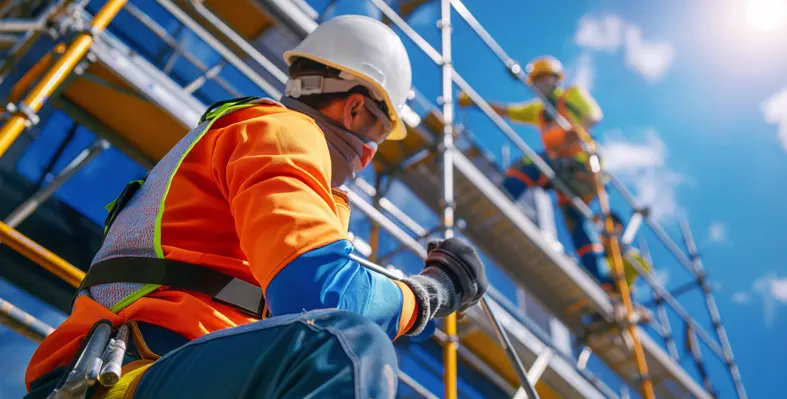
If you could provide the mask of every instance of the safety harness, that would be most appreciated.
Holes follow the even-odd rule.
[[[544,108],[539,115],[539,123],[542,133],[542,137],[550,162],[551,167],[555,170],[557,177],[567,184],[574,194],[582,198],[585,202],[589,202],[596,194],[595,179],[590,170],[588,154],[584,151],[566,156],[561,156],[557,154],[549,148],[550,139],[545,132],[556,123],[554,119]],[[565,92],[556,97],[554,93],[547,96],[547,99],[556,110],[561,114],[566,115],[570,112],[577,116],[582,112],[567,100]],[[561,135],[567,134],[561,130]],[[584,140],[581,136],[579,140]]]
[[[157,258],[124,256],[102,260],[91,266],[76,293],[95,285],[115,283],[137,283],[163,286],[202,293],[221,303],[227,304],[248,315],[262,319],[269,316],[262,290],[259,286],[206,267],[164,258]],[[116,199],[107,206],[109,213],[104,224],[104,238],[120,212],[145,182],[147,177],[130,182]],[[252,102],[258,97],[244,97],[219,102],[210,106],[200,119],[200,124],[211,119],[220,117],[232,108]]]

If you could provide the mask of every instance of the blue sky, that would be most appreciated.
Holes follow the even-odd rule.
[[[787,17],[773,6],[757,13],[752,0],[631,2],[615,1],[526,2],[506,0],[491,8],[489,1],[467,0],[465,4],[511,56],[523,63],[536,55],[551,54],[561,59],[568,70],[567,81],[587,87],[602,106],[606,119],[593,131],[601,139],[608,168],[625,182],[644,204],[652,205],[654,216],[679,243],[678,221],[685,219],[691,224],[706,268],[716,289],[716,298],[751,398],[771,397],[787,347],[778,343],[787,333],[787,274],[781,246],[782,226],[787,225],[787,213],[781,208],[787,187],[787,93],[787,52],[783,51],[787,28]],[[521,101],[531,98],[526,88],[509,77],[497,59],[454,13],[454,66],[484,98],[502,101]],[[97,221],[104,219],[103,206],[129,180],[138,177],[142,169],[112,148],[57,192],[59,197]],[[18,166],[21,174],[34,179],[70,125],[65,117],[57,116]],[[440,94],[439,69],[405,38],[414,68],[414,85],[432,101]],[[493,155],[500,156],[503,136],[478,110],[459,111],[458,118]],[[659,279],[670,289],[689,281],[689,276],[647,231],[642,233],[652,250]],[[56,326],[65,317],[0,280],[0,296]],[[25,364],[35,345],[0,326],[0,358],[14,358]],[[438,50],[440,37],[434,23],[440,11],[436,4],[423,7],[409,21]],[[695,291],[680,298],[689,311],[711,332],[702,297]],[[0,376],[0,397],[21,391],[21,371]],[[731,386],[720,363],[709,362],[713,379],[724,398],[731,396]],[[332,13],[368,12],[372,9],[357,1],[340,0]],[[64,158],[72,156],[92,140],[92,134],[81,128]],[[534,129],[519,126],[515,128],[532,147],[540,148]],[[88,182],[104,177],[106,184],[102,192],[86,195]],[[617,196],[612,203],[624,216],[631,212]],[[782,24],[768,31],[763,27],[782,14]],[[314,0],[309,2],[320,11],[328,1]],[[683,327],[674,317],[673,327],[680,336]],[[424,225],[436,222],[424,215]],[[499,277],[492,281],[505,285]]]

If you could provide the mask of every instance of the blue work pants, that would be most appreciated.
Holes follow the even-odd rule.
[[[150,352],[161,355],[143,374],[133,394],[134,399],[204,398],[209,399],[295,399],[318,398],[394,399],[397,390],[398,378],[397,356],[391,340],[379,326],[357,313],[332,309],[280,316],[212,333],[191,341],[169,330],[151,324],[136,322],[143,340]],[[65,367],[60,367],[31,384],[34,388],[25,398],[29,399],[46,398],[52,391],[58,379],[68,372]],[[137,348],[134,340],[130,340],[124,364],[140,359],[142,350]],[[99,385],[89,389],[89,398]]]
[[[392,342],[380,327],[356,313],[339,310],[318,310],[300,314],[286,315],[212,333],[184,345],[170,352],[157,361],[145,372],[133,397],[143,399],[187,397],[192,398],[247,398],[284,399],[325,398],[394,398],[397,386],[397,358]],[[155,351],[156,342],[150,342],[149,346]]]

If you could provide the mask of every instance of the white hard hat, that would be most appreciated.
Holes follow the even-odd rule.
[[[408,96],[412,80],[411,64],[406,50],[401,40],[392,29],[376,19],[359,15],[344,15],[333,18],[322,23],[313,31],[294,49],[284,53],[284,60],[290,65],[297,58],[302,57],[342,71],[341,77],[360,80],[377,100],[385,103],[393,125],[389,140],[400,140],[406,136],[406,128],[400,116]]]

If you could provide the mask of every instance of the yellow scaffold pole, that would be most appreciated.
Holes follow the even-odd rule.
[[[642,345],[638,335],[636,324],[631,322],[631,318],[635,311],[628,284],[625,279],[624,266],[618,239],[614,232],[614,223],[611,216],[608,194],[603,183],[603,174],[598,171],[594,170],[597,192],[599,203],[604,220],[604,230],[607,235],[608,246],[607,251],[611,255],[613,275],[622,301],[626,311],[626,329],[632,341],[636,365],[641,379],[641,387],[642,393],[646,399],[656,399],[651,379],[648,373],[648,367]]]
[[[82,271],[13,228],[0,221],[0,241],[15,251],[49,271],[75,288],[79,287],[86,273]]]
[[[89,31],[80,33],[49,71],[16,108],[14,113],[0,130],[0,157],[4,154],[23,131],[26,126],[40,109],[44,103],[84,57],[93,43],[95,35],[103,31],[123,7],[128,0],[109,0],[94,17]]]

